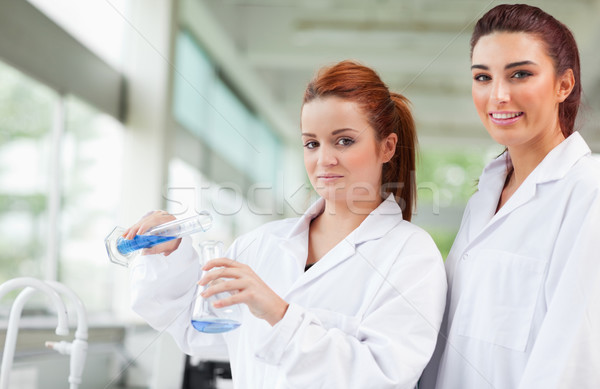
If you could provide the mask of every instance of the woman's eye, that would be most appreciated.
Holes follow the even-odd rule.
[[[482,82],[492,80],[490,79],[492,78],[485,74],[478,74],[474,76],[474,80],[477,81]]]
[[[522,71],[518,71],[513,74],[513,78],[524,78],[528,77],[532,75],[530,72]]]
[[[353,139],[349,138],[342,138],[338,140],[337,144],[341,145],[342,146],[349,146],[355,142]]]
[[[318,147],[318,142],[314,141],[309,141],[304,144],[305,149],[306,148],[309,149],[313,149],[317,147]]]

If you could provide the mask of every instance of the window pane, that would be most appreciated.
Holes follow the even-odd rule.
[[[43,277],[43,266],[48,228],[47,192],[50,180],[48,168],[49,164],[54,106],[58,97],[53,91],[38,83],[0,61],[0,282],[19,276]]]
[[[219,80],[215,84],[214,102],[211,116],[209,132],[208,136],[209,144],[217,153],[226,159],[241,172],[248,173],[252,166],[250,157],[253,150],[255,141],[249,137],[248,126],[250,115],[247,109],[223,82]]]
[[[173,97],[173,114],[176,121],[200,139],[207,146],[252,182],[273,183],[279,164],[280,141],[271,128],[248,108],[234,91],[218,76],[210,59],[200,46],[187,31],[180,31],[177,37]]]
[[[175,118],[191,132],[203,138],[208,135],[208,119],[213,109],[209,103],[212,97],[212,87],[215,77],[214,71],[208,58],[187,33],[180,33],[177,38],[176,59],[176,70],[174,74],[173,110]]]
[[[103,239],[114,227],[121,188],[122,138],[123,130],[119,122],[107,115],[97,111],[76,98],[68,97],[66,105],[66,127],[62,148],[62,157],[63,171],[62,176],[61,239],[59,259],[59,279],[74,290],[85,303],[88,311],[110,310],[112,296],[110,291],[114,289],[108,260],[104,245]]]

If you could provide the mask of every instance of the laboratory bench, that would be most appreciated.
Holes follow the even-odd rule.
[[[175,382],[182,382],[172,387],[184,389],[225,389],[232,388],[231,373],[227,356],[217,350],[210,351],[210,361],[186,356],[171,344],[169,351],[171,357],[166,356],[163,361],[157,361],[155,353],[165,351],[165,345],[159,345],[157,339],[161,336],[171,339],[168,334],[160,334],[145,324],[118,323],[108,320],[90,320],[88,331],[88,352],[83,373],[81,389],[148,389],[154,369],[157,364],[164,369],[163,374],[172,374]],[[69,371],[69,356],[60,354],[43,346],[46,341],[73,341],[75,326],[71,325],[69,336],[58,336],[54,332],[57,321],[55,317],[43,317],[23,317],[20,324],[11,376],[11,387],[22,389],[40,389],[68,387],[67,382]],[[3,351],[6,335],[7,320],[0,320],[0,346]],[[179,365],[175,361],[181,358]]]

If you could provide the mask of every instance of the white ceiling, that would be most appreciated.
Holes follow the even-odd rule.
[[[471,142],[475,144],[490,142],[473,108],[470,93],[469,39],[475,21],[486,11],[500,2],[473,0],[203,0],[225,31],[229,34],[243,57],[259,76],[276,101],[280,102],[290,120],[297,124],[302,94],[307,83],[319,67],[345,59],[353,59],[375,68],[392,90],[405,94],[412,102],[420,136],[421,143]],[[582,56],[584,91],[587,97],[587,108],[582,132],[596,151],[600,151],[600,21],[600,0],[546,0],[526,2],[541,7],[569,26],[575,34]]]

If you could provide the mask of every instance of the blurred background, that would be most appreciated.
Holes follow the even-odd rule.
[[[230,387],[225,377],[200,379],[203,373],[225,375],[227,357],[219,349],[195,359],[186,358],[167,337],[149,328],[129,309],[128,271],[107,262],[103,239],[117,225],[130,226],[149,210],[166,209],[180,218],[205,209],[214,216],[214,227],[198,239],[219,239],[228,244],[239,235],[267,221],[301,214],[315,198],[303,169],[299,119],[303,90],[318,68],[349,58],[374,68],[391,89],[407,96],[412,102],[419,136],[418,205],[413,221],[432,235],[445,258],[456,234],[467,199],[474,193],[481,168],[503,150],[489,138],[472,105],[469,41],[474,22],[499,1],[470,0],[0,0],[0,283],[20,275],[57,280],[71,287],[83,300],[90,316],[90,348],[82,388],[201,388],[198,379],[207,382],[205,387]],[[572,29],[580,47],[584,96],[578,128],[596,154],[600,150],[600,0],[547,0],[525,2],[543,8]],[[13,374],[14,388],[65,387],[69,359],[41,349],[42,341],[52,337],[56,318],[41,296],[28,304],[18,343]],[[0,300],[0,331],[4,334],[11,298]]]

